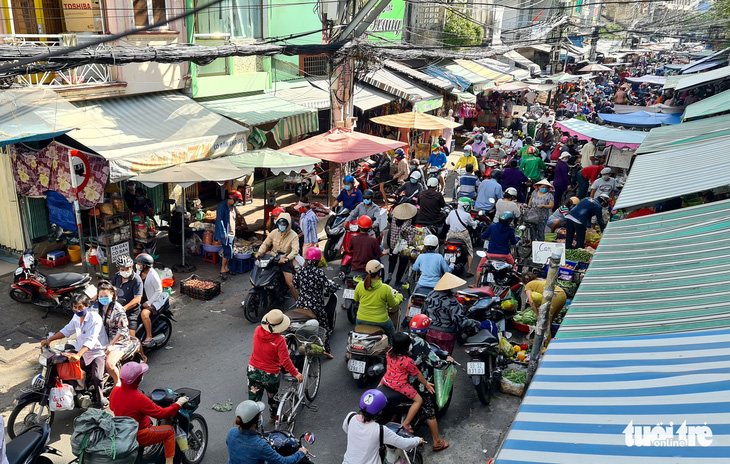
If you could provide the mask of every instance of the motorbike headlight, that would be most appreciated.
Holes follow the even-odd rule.
[[[48,360],[47,359],[42,353],[41,355],[39,355],[38,363],[46,368]]]

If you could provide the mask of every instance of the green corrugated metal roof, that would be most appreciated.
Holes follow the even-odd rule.
[[[637,155],[645,153],[668,150],[676,148],[685,148],[694,147],[720,137],[730,137],[730,115],[722,115],[709,118],[686,122],[681,124],[655,128],[650,131],[648,135],[636,151]]]
[[[730,204],[730,200],[610,223],[558,333],[559,338],[607,337],[672,333],[730,327]]]
[[[297,105],[285,100],[266,94],[259,94],[250,96],[200,102],[201,105],[210,110],[241,122],[250,126],[255,126],[264,124],[302,114],[316,112],[316,110]]]
[[[692,104],[687,107],[682,117],[683,120],[691,119],[705,116],[709,116],[730,111],[730,90],[726,91],[705,99]]]

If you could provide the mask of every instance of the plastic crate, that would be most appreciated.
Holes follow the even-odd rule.
[[[39,258],[40,261],[43,266],[49,267],[51,268],[61,266],[70,262],[70,256],[66,255],[64,257],[55,259],[54,260],[50,260],[43,258]]]
[[[574,269],[567,268],[560,266],[558,274],[558,278],[564,280],[572,280],[572,276],[575,268],[577,268],[578,263],[566,260],[566,264],[572,265]],[[547,275],[549,266],[547,263],[544,268],[545,275]]]
[[[231,271],[241,274],[250,271],[253,267],[253,262],[254,262],[253,258],[249,258],[241,259],[235,257],[230,260],[228,266]]]
[[[62,259],[67,254],[62,250],[58,250],[56,251],[52,251],[47,253],[46,258],[47,260],[52,261],[59,259]]]
[[[189,296],[190,298],[208,300],[212,299],[221,293],[221,282],[217,281],[212,281],[203,279],[193,273],[191,276],[186,279],[181,280],[180,285],[180,293]],[[216,284],[211,288],[203,290],[186,285],[193,280],[197,280],[205,282],[210,282]]]

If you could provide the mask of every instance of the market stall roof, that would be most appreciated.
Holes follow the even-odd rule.
[[[231,157],[224,157],[182,164],[143,174],[135,177],[136,181],[144,184],[149,187],[153,187],[160,184],[169,183],[174,183],[186,188],[198,182],[209,181],[221,182],[238,178],[243,177],[253,172],[253,169],[241,169],[233,163]]]
[[[683,121],[685,121],[696,118],[709,116],[730,111],[730,90],[728,90],[715,95],[687,106],[682,117]]]
[[[689,63],[682,68],[681,67],[680,73],[683,75],[699,72],[727,65],[728,63],[727,58],[722,60],[715,60],[699,62],[700,61],[694,61]]]
[[[372,122],[392,127],[407,128],[425,130],[440,130],[446,128],[452,128],[461,127],[461,123],[442,118],[428,114],[413,112],[405,112],[407,113],[393,114],[371,118]]]
[[[518,52],[514,50],[507,51],[503,55],[504,57],[525,68],[532,74],[539,74],[541,70],[540,66],[525,57]]]
[[[472,87],[475,94],[494,86],[495,85],[492,79],[482,75],[478,74],[451,60],[445,60],[440,62],[435,66],[444,70],[468,82],[468,85],[464,89]],[[432,68],[429,66],[425,72]]]
[[[443,97],[439,94],[413,82],[409,79],[401,76],[387,69],[380,69],[371,72],[362,77],[360,80],[381,90],[388,93],[404,99],[412,103],[415,111],[424,112],[433,110],[439,108],[443,105]]]
[[[558,83],[569,82],[583,79],[587,79],[594,76],[590,75],[572,75],[568,73],[563,72],[558,74],[544,77],[544,80],[548,82]]]
[[[485,65],[469,60],[457,59],[453,61],[463,68],[466,69],[495,83],[495,84],[514,80],[514,77],[510,74],[495,70],[490,68]]]
[[[690,148],[697,147],[706,142],[713,141],[717,138],[723,138],[730,137],[730,115],[722,115],[686,122],[674,127],[659,127],[651,130],[644,141],[635,152],[637,155],[641,154],[678,148]]]
[[[456,87],[451,81],[440,77],[434,77],[398,62],[390,60],[386,60],[383,64],[386,67],[409,76],[440,89],[446,91],[450,91]]]
[[[511,92],[526,89],[530,89],[536,91],[545,92],[550,91],[556,88],[556,84],[540,84],[530,83],[522,81],[512,81],[514,82],[505,83],[498,86],[493,89],[493,91],[506,92]]]
[[[326,133],[314,136],[284,148],[293,155],[313,157],[333,162],[342,163],[355,160],[378,153],[407,146],[406,142],[378,137],[342,128],[334,128]]]
[[[730,66],[726,66],[721,68],[697,74],[689,75],[682,77],[675,87],[675,91],[679,91],[696,87],[707,84],[730,77]]]
[[[679,124],[681,121],[681,114],[670,114],[640,111],[631,113],[623,114],[618,114],[598,113],[598,116],[604,121],[614,124],[618,124],[626,126],[643,127],[647,127],[660,126],[666,124]]]
[[[608,72],[612,71],[612,69],[606,66],[602,65],[598,63],[592,63],[585,66],[580,69],[578,69],[578,72]]]
[[[75,127],[75,114],[80,113],[73,105],[51,90],[40,88],[7,89],[0,93],[0,147],[15,143],[35,141],[54,138],[70,131]]]
[[[153,171],[182,163],[245,152],[247,128],[211,111],[189,98],[179,93],[158,93],[105,99],[80,101],[72,103],[81,110],[76,121],[78,129],[68,135],[74,140],[110,161],[110,182],[116,182],[146,172]]]
[[[619,104],[615,104],[613,107],[614,112],[621,114],[634,113],[638,111],[645,111],[651,113],[680,114],[684,111],[684,106],[669,106],[662,104],[657,104],[650,106],[625,105]]]
[[[679,196],[729,185],[727,174],[730,170],[730,139],[723,138],[709,142],[704,142],[695,146],[651,153],[636,157],[627,180],[616,203],[615,208],[624,208],[642,205],[652,205]]]
[[[561,338],[562,325],[557,338],[551,341],[525,397],[495,460],[495,464],[573,464],[577,463],[608,464],[619,462],[638,464],[716,464],[725,463],[730,452],[727,439],[730,420],[727,412],[727,399],[730,394],[730,384],[725,366],[730,359],[729,349],[730,330],[725,329],[646,336],[632,336],[628,330],[625,336],[608,339],[592,338],[578,340]],[[712,430],[713,438],[712,446],[637,446],[627,446],[627,438],[637,437],[624,431],[629,425],[654,427],[661,422],[667,428],[673,423],[671,440],[679,441],[678,431],[682,425],[706,425]],[[654,282],[647,282],[644,289],[651,288]],[[610,293],[622,294],[612,286]]]
[[[513,79],[525,79],[530,77],[531,75],[530,71],[524,69],[520,69],[503,62],[494,59],[486,58],[474,60],[474,62],[490,69],[496,71],[512,76]]]
[[[456,88],[460,89],[464,91],[468,89],[471,85],[471,82],[467,79],[441,67],[434,65],[428,65],[423,71],[424,73],[436,78],[447,80]]]
[[[267,91],[268,93],[289,102],[317,110],[330,108],[329,83],[325,78],[319,79],[306,79],[294,81],[274,83],[277,88]],[[394,101],[397,97],[361,83],[357,82],[354,84],[353,105],[364,111]]]
[[[716,52],[709,50],[704,51],[705,57],[694,62],[688,64],[682,68],[681,67],[680,73],[685,74],[696,72],[706,69],[710,69],[712,67],[721,65],[723,62],[727,63],[730,52],[730,47]],[[707,63],[713,63],[708,68]]]
[[[647,134],[646,132],[617,129],[593,124],[577,119],[568,119],[570,120],[556,121],[556,125],[570,134],[577,137],[582,140],[587,140],[594,138],[598,140],[605,141],[607,145],[612,145],[618,148],[627,147],[631,149],[637,148],[643,141]]]
[[[651,85],[664,85],[667,80],[666,76],[645,75],[640,77],[630,77],[626,78],[627,81],[637,83],[645,83]]]
[[[275,150],[268,148],[264,148],[248,151],[242,154],[229,157],[226,158],[235,166],[242,169],[255,168],[268,168],[275,174],[306,171],[312,171],[314,165],[322,161],[314,157],[304,156],[292,155],[287,152],[289,147],[280,150]]]

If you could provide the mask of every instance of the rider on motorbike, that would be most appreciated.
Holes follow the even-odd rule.
[[[134,349],[136,345],[129,335],[129,327],[125,311],[121,304],[116,301],[115,288],[107,281],[100,281],[98,287],[98,297],[93,309],[99,312],[103,322],[107,337],[109,343],[105,349],[106,359],[106,369],[114,381],[115,387],[119,387],[121,383],[117,364],[121,358],[128,354]]]
[[[332,209],[336,208],[342,201],[343,206],[349,210],[353,210],[363,200],[363,196],[359,189],[354,188],[355,180],[353,176],[348,175],[343,178],[344,187],[332,205]]]
[[[153,268],[154,260],[150,254],[142,253],[135,257],[136,269],[144,283],[144,299],[140,316],[146,332],[146,336],[142,343],[143,347],[152,342],[152,327],[150,315],[156,314],[168,299],[169,297],[163,290],[161,280],[159,274]]]
[[[402,198],[399,199],[399,202],[406,201],[413,204],[417,203],[417,198],[419,194],[423,189],[423,184],[421,183],[422,175],[417,169],[411,172],[408,180],[400,187],[396,190],[395,195],[397,198],[403,192]]]
[[[426,337],[428,343],[435,343],[450,355],[453,353],[456,339],[459,333],[471,328],[478,329],[482,326],[480,322],[467,318],[461,305],[454,295],[453,290],[466,284],[466,281],[450,273],[446,273],[439,281],[432,292],[426,297],[421,312],[431,320],[431,327]]]
[[[140,322],[141,304],[142,297],[144,293],[144,283],[138,274],[133,272],[134,262],[130,256],[126,255],[121,255],[116,259],[115,264],[117,268],[117,272],[112,278],[111,283],[117,290],[117,298],[122,301],[129,325],[130,336],[135,336],[137,328]]]
[[[439,168],[439,169],[444,168],[448,161],[446,154],[437,146],[433,150],[430,156],[425,169],[427,173],[430,167]],[[445,182],[444,179],[444,171],[440,171],[438,180],[442,190],[443,190]]]
[[[427,190],[420,192],[418,199],[419,210],[416,219],[416,224],[423,225],[433,225],[441,223],[444,219],[442,214],[442,210],[446,205],[443,195],[437,190],[438,182],[435,178],[429,178],[427,184]]]
[[[438,238],[434,235],[427,235],[424,239],[423,243],[424,247],[423,251],[416,259],[413,266],[413,271],[422,273],[421,274],[413,293],[427,294],[431,292],[441,277],[446,273],[451,271],[452,269],[446,262],[443,256],[437,252],[439,243]]]
[[[142,380],[145,372],[150,368],[144,363],[130,362],[122,366],[120,374],[122,382],[121,387],[112,389],[109,406],[116,417],[125,416],[130,417],[138,422],[137,440],[140,448],[157,443],[163,443],[166,464],[172,464],[175,454],[175,431],[171,425],[163,425],[153,426],[150,417],[157,419],[166,419],[174,417],[180,409],[189,399],[184,396],[180,397],[177,402],[165,408],[160,407],[139,390],[139,384]]]
[[[381,229],[380,224],[380,209],[377,205],[373,203],[374,192],[370,189],[366,189],[363,193],[363,201],[354,208],[350,213],[347,219],[347,222],[352,221],[362,216],[368,216],[372,221],[372,227],[376,234],[379,235]]]
[[[380,272],[384,267],[378,260],[372,260],[367,263],[366,269],[367,275],[363,281],[358,283],[355,290],[354,300],[359,303],[356,321],[358,325],[369,325],[381,327],[385,330],[388,337],[389,344],[392,344],[396,331],[392,321],[389,316],[388,307],[398,307],[401,303],[403,299],[403,295],[397,293],[388,285],[381,281]]]
[[[472,200],[476,198],[477,192],[480,182],[479,176],[474,174],[474,167],[477,164],[467,164],[465,168],[466,173],[459,177],[458,183],[459,187],[457,198],[466,197]]]
[[[388,277],[384,283],[393,284],[396,288],[402,285],[401,279],[407,267],[411,255],[405,257],[399,250],[398,245],[401,240],[405,240],[409,243],[413,242],[414,237],[417,229],[413,226],[412,221],[417,213],[417,207],[408,203],[404,203],[393,208],[392,217],[386,238],[386,245],[388,249]]]
[[[519,238],[517,238],[511,224],[514,219],[514,214],[508,211],[501,214],[498,222],[490,225],[482,234],[482,238],[488,242],[487,251],[487,256],[481,259],[477,272],[474,286],[478,285],[482,271],[487,259],[503,260],[514,266],[515,261],[510,251],[510,246],[519,243]]]
[[[351,265],[352,270],[358,272],[365,271],[369,261],[378,259],[382,256],[383,252],[378,239],[369,235],[373,222],[369,216],[359,216],[358,223],[359,233],[353,236],[350,243],[353,250]]]
[[[478,160],[472,153],[472,149],[471,145],[465,145],[463,148],[463,154],[458,160],[454,168],[455,171],[459,169],[466,169],[467,165],[472,164],[475,168],[478,164]]]
[[[293,298],[298,299],[298,294],[293,284],[293,266],[292,262],[299,252],[299,237],[291,228],[292,221],[289,213],[281,213],[276,221],[277,229],[272,231],[266,238],[259,249],[258,254],[263,255],[270,251],[272,254],[281,250],[284,254],[280,259],[278,264]]]
[[[478,190],[477,198],[475,204],[476,209],[488,212],[494,211],[496,202],[499,199],[503,197],[502,187],[497,179],[501,176],[501,171],[496,169],[490,172],[490,178],[482,182]]]
[[[236,408],[235,426],[229,430],[226,440],[229,455],[228,464],[294,464],[300,462],[308,454],[308,450],[302,446],[294,455],[284,457],[277,453],[266,440],[257,434],[257,429],[263,425],[262,413],[266,406],[261,402],[247,400],[240,403]]]
[[[467,277],[471,277],[472,262],[473,256],[473,247],[470,233],[467,227],[476,228],[478,224],[469,212],[472,205],[471,199],[463,197],[458,200],[458,207],[450,212],[446,220],[446,224],[450,227],[446,239],[458,238],[464,241],[466,245],[468,254],[467,261]]]
[[[330,325],[329,318],[326,312],[325,306],[324,295],[325,290],[329,292],[334,292],[339,288],[332,280],[328,279],[323,269],[318,268],[322,255],[320,248],[312,247],[307,252],[305,265],[298,270],[294,277],[294,284],[299,290],[299,297],[294,306],[296,308],[303,308],[312,311],[316,316],[320,326],[325,330],[324,343],[324,349],[328,357],[332,359],[329,341],[334,328]]]

